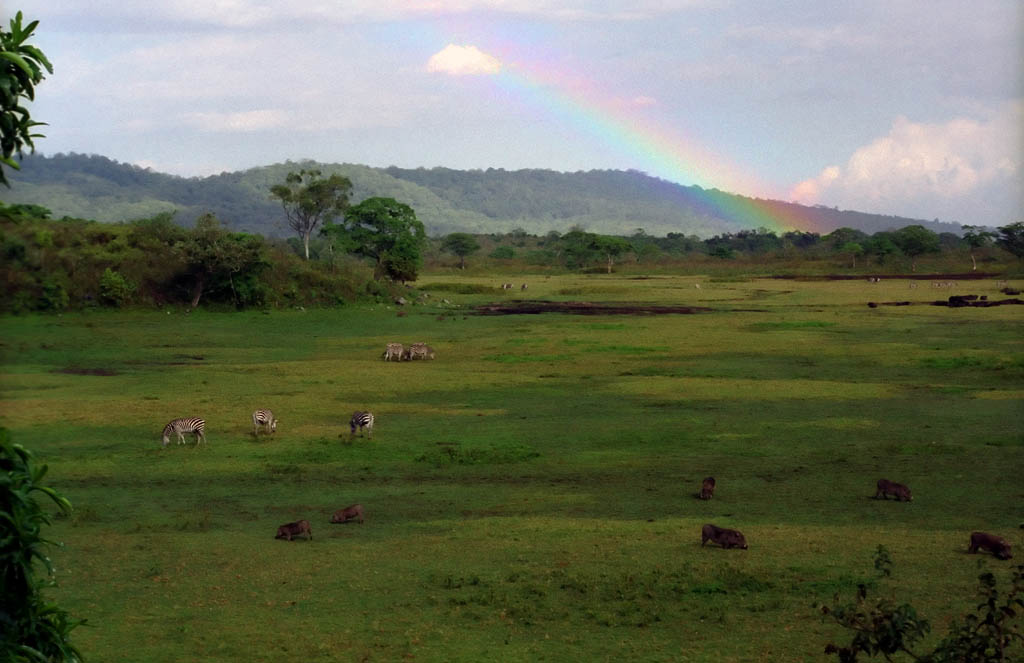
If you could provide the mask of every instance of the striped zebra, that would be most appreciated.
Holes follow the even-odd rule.
[[[406,358],[410,360],[434,359],[434,354],[433,349],[429,346],[422,342],[417,342],[409,346],[406,353]]]
[[[384,360],[389,361],[393,359],[398,361],[402,361],[405,350],[401,343],[387,343],[384,355]]]
[[[374,416],[371,412],[365,411],[355,411],[350,420],[350,424],[351,436],[355,436],[357,429],[361,431],[365,429],[368,437],[372,437],[372,431],[374,423]]]
[[[171,421],[164,427],[162,435],[163,446],[165,447],[169,444],[171,433],[176,434],[178,438],[178,444],[185,444],[184,434],[189,433],[196,435],[196,444],[207,441],[204,434],[205,422],[202,418],[179,418]]]
[[[276,428],[278,421],[274,416],[271,410],[267,409],[258,409],[252,414],[252,418],[254,429],[254,436],[258,436],[259,429],[262,427],[271,433],[276,433]]]

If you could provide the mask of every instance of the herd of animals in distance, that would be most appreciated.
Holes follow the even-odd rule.
[[[171,435],[177,435],[178,444],[185,444],[184,434],[196,435],[196,447],[201,442],[206,442],[204,419],[192,417],[174,419],[164,426],[162,440],[164,448],[169,444]],[[970,534],[968,552],[974,554],[980,549],[987,551],[1000,560],[1012,559],[1011,544],[998,535],[975,531]],[[722,528],[710,523],[702,526],[701,541],[702,547],[709,541],[726,549],[736,548],[747,550],[748,545],[744,535],[736,529]],[[387,343],[383,357],[383,361],[407,361],[435,359],[435,351],[424,342],[416,342],[407,347],[400,343]],[[874,498],[887,500],[890,495],[900,502],[911,502],[913,498],[909,486],[882,478],[877,481]],[[309,520],[303,519],[281,525],[278,529],[275,538],[290,541],[300,536],[307,540],[313,539]],[[260,430],[270,433],[276,433],[278,421],[270,409],[259,409],[252,413],[253,435],[258,437]],[[355,411],[350,419],[350,437],[354,438],[357,432],[371,438],[374,424],[374,415],[368,411]],[[332,516],[330,523],[364,522],[364,507],[360,504],[354,504],[336,511]],[[712,500],[716,486],[715,477],[708,477],[703,480],[697,499]]]

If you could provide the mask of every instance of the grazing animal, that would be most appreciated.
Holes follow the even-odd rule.
[[[1001,537],[991,534],[977,531],[971,533],[970,540],[969,553],[976,553],[979,548],[989,551],[998,559],[1005,560],[1012,558],[1011,545]]]
[[[272,411],[268,409],[258,409],[253,413],[252,418],[254,429],[254,436],[258,436],[258,432],[261,427],[265,427],[270,433],[276,433],[276,427],[279,421],[273,415]]]
[[[526,283],[523,283],[521,287],[521,291],[523,291],[527,290],[528,286]]]
[[[434,352],[432,348],[424,343],[420,342],[410,345],[407,351],[409,361],[410,360],[435,359]]]
[[[172,433],[176,434],[178,438],[178,444],[185,444],[184,434],[189,433],[196,435],[196,444],[207,441],[204,434],[205,422],[202,418],[180,418],[170,421],[164,428],[162,434],[162,441],[164,448],[170,443],[170,437]]]
[[[910,282],[909,287],[912,289],[916,289],[918,286],[916,282]]]
[[[358,428],[361,433],[364,428],[368,437],[372,437],[372,431],[374,423],[374,416],[371,412],[365,411],[355,411],[350,420],[350,425],[351,435],[354,437]]]
[[[704,500],[710,500],[713,496],[716,483],[714,477],[708,477],[703,480],[701,489],[698,495],[698,498]]]
[[[385,361],[389,361],[393,359],[397,361],[401,361],[403,357],[405,350],[402,344],[398,343],[387,343],[385,352],[383,357]]]
[[[345,523],[349,521],[354,520],[361,524],[364,522],[364,512],[362,504],[354,504],[336,511],[329,522],[334,523]]]
[[[285,539],[289,541],[300,535],[304,535],[308,541],[312,539],[311,527],[309,521],[305,519],[279,526],[275,539]]]
[[[874,497],[877,499],[881,496],[882,499],[887,499],[888,494],[896,497],[898,501],[912,501],[912,497],[910,489],[905,485],[889,481],[885,479],[879,479],[877,483],[877,489]]]
[[[705,524],[702,529],[702,547],[709,540],[720,545],[726,549],[735,547],[743,549],[748,549],[747,543],[743,534],[736,530],[724,528],[720,528],[712,524]]]
[[[511,283],[503,283],[502,286],[502,290],[509,290],[513,288],[513,284]]]

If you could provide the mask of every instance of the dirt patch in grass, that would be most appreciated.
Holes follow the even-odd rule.
[[[93,368],[71,367],[66,367],[52,371],[56,373],[79,375],[104,376],[115,376],[119,374],[117,371],[105,368]]]
[[[582,315],[647,315],[690,314],[713,311],[708,307],[654,305],[617,303],[526,301],[514,301],[510,302],[486,304],[476,307],[476,313],[480,315],[509,315],[555,313]]]

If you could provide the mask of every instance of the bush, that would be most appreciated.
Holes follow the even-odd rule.
[[[511,259],[515,257],[515,251],[512,247],[506,246],[498,246],[490,253],[489,257],[496,259]]]
[[[69,640],[70,632],[83,622],[71,620],[67,612],[44,599],[42,590],[55,584],[52,579],[53,569],[44,547],[53,543],[41,537],[41,528],[50,523],[50,518],[35,498],[35,493],[40,493],[53,501],[63,514],[70,514],[71,503],[51,488],[41,485],[47,469],[46,465],[34,466],[30,452],[11,442],[8,431],[0,428],[0,661],[80,661],[81,655]],[[41,562],[47,571],[37,576],[35,562]]]
[[[100,279],[99,286],[99,297],[101,302],[109,306],[120,308],[129,301],[134,293],[136,287],[134,283],[124,278],[122,275],[108,267],[103,273]]]

